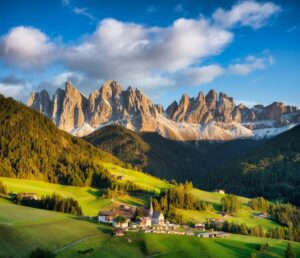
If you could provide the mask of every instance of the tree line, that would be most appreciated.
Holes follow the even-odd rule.
[[[19,194],[15,197],[14,202],[17,204],[36,208],[55,211],[81,216],[83,213],[78,201],[70,197],[66,198],[63,197],[57,194],[53,193],[52,196],[44,196],[40,199],[34,200],[36,199],[31,199],[23,198],[21,194]]]

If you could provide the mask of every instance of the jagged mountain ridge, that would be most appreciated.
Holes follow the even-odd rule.
[[[89,97],[84,96],[67,80],[65,90],[57,89],[51,101],[47,90],[36,93],[32,93],[28,101],[27,105],[49,117],[59,128],[78,136],[84,136],[108,124],[118,124],[138,132],[157,132],[167,138],[179,140],[228,140],[237,138],[262,137],[276,134],[290,128],[300,122],[300,112],[295,106],[286,106],[280,102],[275,102],[268,106],[258,105],[248,109],[244,104],[235,105],[233,99],[222,92],[218,95],[213,89],[205,96],[201,91],[196,98],[190,98],[187,94],[183,95],[179,103],[175,101],[164,111],[162,105],[156,105],[140,90],[129,87],[125,91],[116,81],[106,81],[100,89],[92,92]]]

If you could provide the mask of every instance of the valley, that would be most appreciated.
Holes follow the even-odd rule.
[[[226,239],[202,239],[191,236],[181,236],[159,235],[140,233],[129,233],[124,237],[117,238],[112,236],[112,228],[105,225],[59,213],[15,205],[0,199],[0,247],[0,256],[27,257],[31,250],[40,247],[51,250],[57,254],[57,257],[83,257],[80,253],[89,250],[88,257],[97,257],[105,255],[105,257],[150,257],[155,254],[161,257],[199,257],[232,257],[237,254],[241,257],[249,257],[252,252],[256,252],[261,244],[268,243],[269,249],[259,254],[264,257],[282,257],[286,247],[286,241],[273,239],[268,239],[236,235],[232,235]],[[300,255],[300,243],[292,243],[292,246],[296,253],[296,255]]]

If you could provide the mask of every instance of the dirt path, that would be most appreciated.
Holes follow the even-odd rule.
[[[78,240],[70,243],[54,251],[54,253],[57,253],[69,248],[74,246],[78,244],[79,243],[92,238],[96,236],[99,236],[99,234],[95,234],[90,236],[89,236]]]
[[[155,254],[147,257],[148,258],[156,257],[167,254],[178,252],[182,252],[182,250],[175,250],[177,251],[172,251],[160,253]]]

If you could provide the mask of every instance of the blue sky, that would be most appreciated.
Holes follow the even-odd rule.
[[[25,1],[1,0],[0,6],[0,92],[5,95],[12,96],[25,102],[31,92],[46,88],[52,95],[57,87],[64,88],[64,81],[68,79],[86,95],[95,89],[99,88],[104,80],[113,79],[119,82],[125,89],[129,85],[141,88],[156,103],[161,103],[166,107],[174,99],[179,100],[183,92],[195,97],[201,91],[206,92],[211,88],[225,92],[237,101],[250,105],[257,103],[268,104],[274,101],[282,101],[286,103],[300,106],[300,87],[299,83],[300,61],[300,2],[295,0],[275,1],[209,1],[199,0],[155,1],[120,1],[113,0],[107,1],[85,0],[44,1],[30,0]]]

